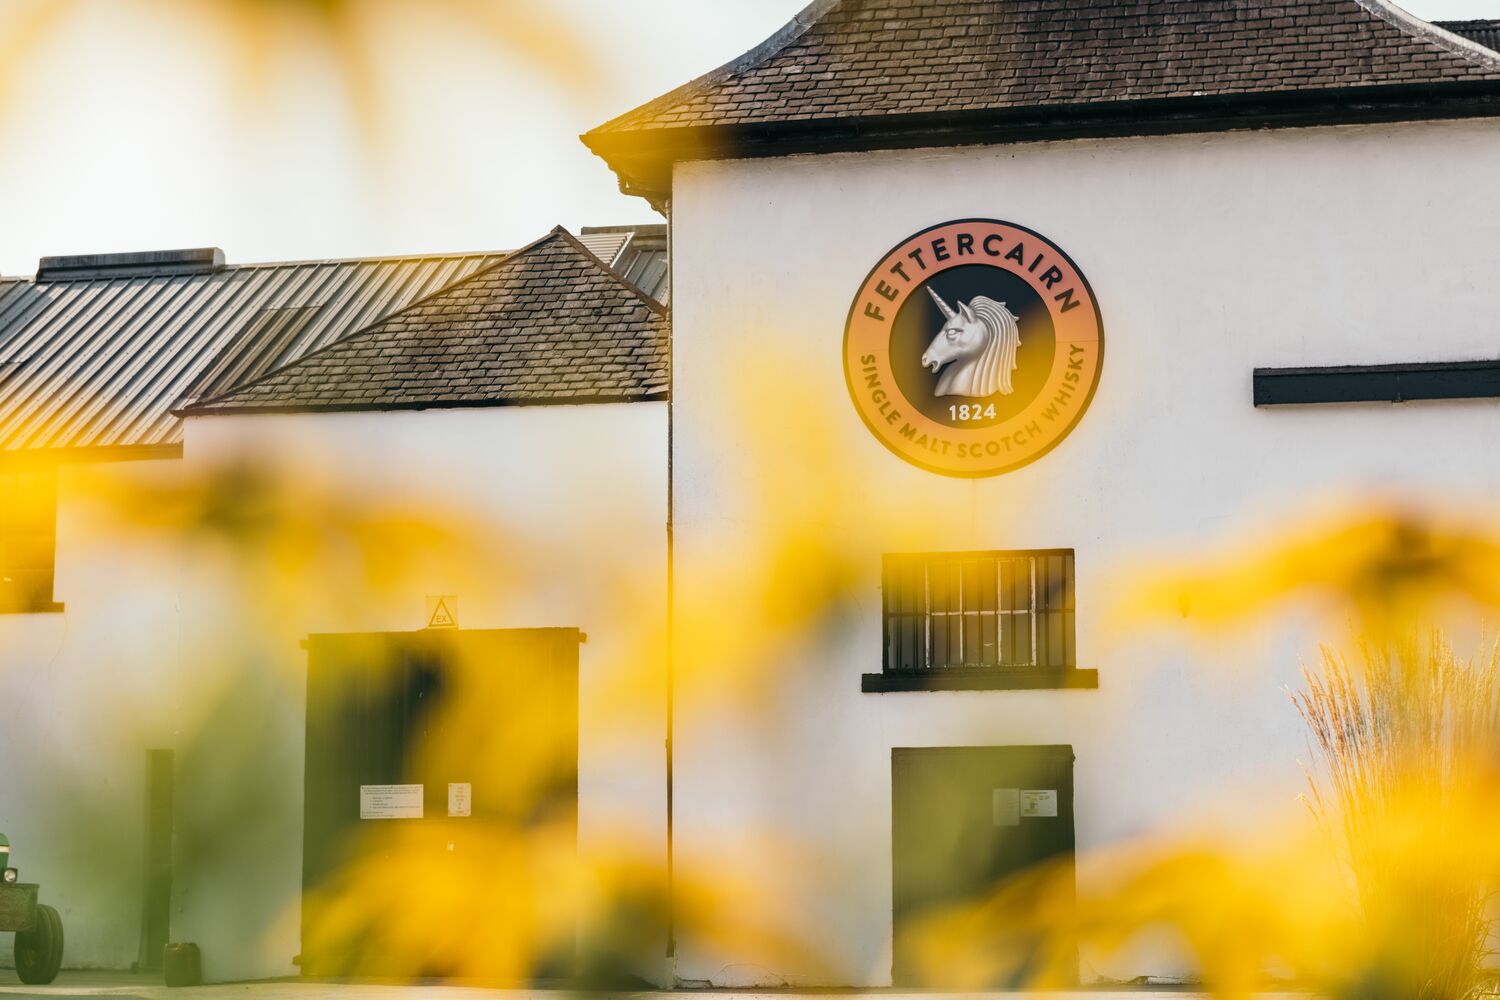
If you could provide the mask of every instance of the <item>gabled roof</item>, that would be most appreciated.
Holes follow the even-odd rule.
[[[0,279],[0,452],[100,448],[115,454],[176,451],[182,439],[181,420],[170,411],[185,397],[260,375],[504,258],[502,253],[488,253],[224,266],[221,253],[205,250],[45,259],[36,279]]]
[[[1078,124],[1106,106],[1117,123],[1123,111],[1135,119],[1136,134],[1199,115],[1216,128],[1263,124],[1268,111],[1319,101],[1327,109],[1369,115],[1369,100],[1402,98],[1407,118],[1432,117],[1429,100],[1468,88],[1500,93],[1500,55],[1406,14],[1383,0],[817,0],[767,42],[740,59],[585,134],[584,141],[620,173],[624,188],[660,198],[671,181],[661,164],[677,160],[903,145],[933,145],[1018,138],[1002,128],[1028,124],[1031,139],[1078,133]],[[982,124],[995,139],[967,134]],[[1140,119],[1161,119],[1149,130]]]
[[[472,276],[254,382],[184,409],[185,414],[391,409],[566,402],[596,402],[660,398],[668,388],[668,329],[665,309],[607,267],[566,230],[558,227],[545,237]]]

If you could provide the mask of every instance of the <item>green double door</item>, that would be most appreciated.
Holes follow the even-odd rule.
[[[1073,750],[1068,746],[896,748],[892,751],[894,975],[897,984],[923,987],[976,986],[1003,988],[1019,985],[1032,970],[1036,952],[1024,934],[1018,939],[1006,908],[1033,905],[1021,876],[1050,861],[1054,873],[1047,884],[1053,903],[1058,892],[1072,900],[1072,857],[1075,846],[1073,807]],[[971,981],[975,974],[986,977],[981,985]]]
[[[548,956],[528,954],[526,968],[518,968],[516,950],[541,948],[519,939],[535,937],[536,869],[527,858],[576,839],[578,630],[572,629],[519,629],[316,635],[309,637],[303,831],[302,971],[304,975],[391,978],[467,978],[516,980],[541,974]]]

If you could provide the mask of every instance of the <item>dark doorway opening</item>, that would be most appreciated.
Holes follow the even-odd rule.
[[[1065,889],[1072,899],[1072,857],[1075,847],[1073,808],[1073,752],[1070,746],[986,747],[897,748],[892,751],[894,978],[898,985],[937,987],[956,986],[922,957],[923,938],[945,912],[982,905],[1006,880],[1043,862],[1058,861],[1066,865]],[[988,988],[1010,988],[1025,980],[1029,958],[1001,963]],[[1071,958],[1071,971],[1076,976],[1076,958]]]
[[[304,799],[303,892],[301,968],[303,975],[392,979],[462,978],[511,983],[566,974],[573,944],[517,969],[517,944],[485,919],[487,914],[517,908],[516,898],[532,891],[528,849],[533,831],[544,831],[553,841],[576,840],[578,629],[509,629],[318,635],[309,638]]]

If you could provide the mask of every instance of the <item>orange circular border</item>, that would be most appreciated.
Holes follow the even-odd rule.
[[[1091,404],[1103,366],[1104,332],[1097,300],[1086,278],[1065,252],[1035,230],[999,220],[975,218],[948,221],[922,230],[893,247],[868,273],[850,307],[844,338],[844,368],[851,399],[867,427],[889,450],[917,467],[944,475],[967,478],[994,476],[1017,469],[1047,454],[1071,432]],[[1056,347],[1048,380],[1029,407],[1013,418],[985,428],[948,427],[919,413],[901,393],[890,364],[889,341],[897,312],[909,294],[920,291],[927,280],[951,267],[990,263],[1026,280],[1047,305],[1055,327]],[[1000,263],[1019,246],[1022,260]],[[959,253],[959,234],[968,235],[967,252]],[[936,260],[936,243],[945,246],[946,259]],[[913,251],[921,251],[924,266],[918,269]],[[898,270],[917,273],[902,282]]]

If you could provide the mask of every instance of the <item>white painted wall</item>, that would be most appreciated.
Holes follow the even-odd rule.
[[[589,636],[580,651],[579,838],[584,851],[626,829],[642,837],[660,859],[665,849],[664,782],[665,690],[627,705],[610,702],[611,676],[642,634],[661,627],[665,608],[666,407],[660,403],[363,413],[207,417],[188,420],[184,463],[190,477],[235,459],[272,460],[293,479],[345,497],[367,497],[375,510],[413,510],[423,521],[475,526],[476,552],[419,568],[392,592],[357,602],[321,602],[301,615],[289,609],[283,658],[271,671],[291,680],[266,691],[265,772],[275,776],[264,791],[293,822],[270,824],[238,843],[194,883],[177,887],[173,934],[203,946],[206,975],[220,980],[292,973],[291,959],[298,951],[297,899],[301,876],[301,798],[305,655],[292,640],[310,633],[409,630],[425,625],[424,595],[457,593],[462,628],[578,627]],[[477,555],[500,540],[499,565]],[[624,605],[624,594],[647,603]]]
[[[173,474],[175,461],[60,467],[54,597],[65,606],[58,614],[0,614],[0,827],[12,840],[12,856],[23,880],[41,884],[40,899],[60,910],[67,940],[65,964],[78,968],[126,968],[137,958],[141,917],[147,748],[172,746],[172,687],[179,665],[176,569],[167,554],[128,538],[102,539],[91,526],[91,499],[97,492],[150,483]],[[10,935],[0,935],[0,962],[10,963]]]
[[[726,985],[784,981],[882,985],[890,976],[890,748],[926,745],[1069,743],[1076,747],[1077,831],[1081,849],[1214,813],[1251,815],[1288,807],[1303,785],[1295,762],[1305,743],[1281,689],[1334,625],[1289,618],[1212,646],[1177,629],[1109,629],[1103,614],[1144,560],[1241,538],[1330,494],[1386,488],[1473,501],[1500,489],[1500,406],[1494,401],[1256,409],[1250,403],[1253,367],[1472,359],[1496,356],[1500,206],[1489,194],[1500,155],[1500,124],[1487,120],[818,156],[680,165],[673,181],[677,590],[699,588],[714,547],[753,530],[745,492],[802,468],[826,436],[873,507],[908,509],[900,543],[868,545],[864,594],[827,643],[788,661],[765,710],[679,703],[675,840],[680,854],[711,851],[752,829],[806,853],[797,866],[741,854],[745,883],[786,899],[805,919],[805,940],[831,967],[683,941],[677,975]],[[1102,379],[1090,412],[1054,453],[1008,476],[974,482],[926,474],[888,453],[860,422],[846,392],[840,346],[850,301],[869,268],[909,234],[952,218],[995,217],[1033,228],[1063,248],[1090,279],[1103,313],[1107,341]],[[860,674],[881,669],[879,557],[882,548],[955,549],[1072,547],[1077,550],[1079,665],[1100,668],[1098,691],[860,694]],[[789,409],[775,392],[745,397],[743,373],[753,364],[778,369],[826,405],[819,411]],[[828,537],[854,539],[867,512],[858,505],[829,514]],[[769,466],[750,466],[742,459],[768,434],[778,439]],[[679,642],[679,672],[712,667],[711,658]],[[1127,976],[1172,970],[1128,965],[1091,970]]]
[[[68,607],[62,615],[0,617],[0,829],[11,836],[19,867],[63,913],[69,967],[125,968],[135,961],[140,931],[145,747],[177,747],[179,867],[174,885],[172,937],[199,943],[210,981],[292,975],[299,942],[305,654],[297,642],[311,632],[413,630],[425,624],[425,595],[457,592],[463,628],[578,627],[589,635],[580,652],[579,838],[583,850],[628,831],[656,864],[664,857],[664,688],[623,707],[604,701],[632,644],[662,626],[665,607],[666,405],[640,404],[195,418],[188,422],[184,460],[65,469],[60,490],[56,596]],[[246,599],[232,549],[205,539],[179,554],[137,537],[103,537],[82,527],[91,501],[118,488],[155,481],[202,483],[227,464],[250,459],[350,511],[404,511],[428,520],[445,512],[487,538],[504,531],[512,540],[502,566],[435,558],[378,595],[352,590],[299,602],[291,585],[270,603]]]

